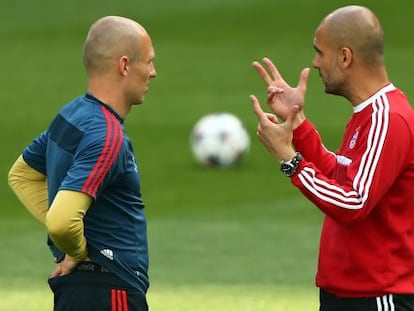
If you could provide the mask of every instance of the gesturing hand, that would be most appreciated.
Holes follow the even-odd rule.
[[[298,113],[302,108],[296,105],[291,107],[287,114],[285,123],[280,123],[276,115],[266,113],[263,111],[257,98],[251,94],[250,99],[253,105],[254,112],[259,122],[257,130],[257,134],[261,142],[262,142],[272,155],[281,160],[291,160],[295,155],[295,151],[292,145],[293,129],[293,123]]]
[[[292,87],[284,81],[277,68],[269,58],[264,58],[263,61],[267,67],[270,73],[257,61],[253,62],[253,66],[258,72],[268,87],[267,92],[267,103],[273,112],[281,119],[286,120],[290,111],[291,111],[292,107],[297,106],[303,108],[307,85],[307,81],[309,73],[309,67],[302,70],[297,87]],[[292,124],[295,129],[305,118],[302,108],[296,116],[296,117]]]

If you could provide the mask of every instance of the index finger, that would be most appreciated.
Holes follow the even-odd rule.
[[[253,66],[259,74],[265,83],[269,86],[272,84],[272,80],[270,76],[266,70],[258,61],[254,61],[252,64]]]
[[[265,57],[266,58],[263,58],[264,63],[266,64],[273,77],[274,80],[276,80],[281,78],[281,76],[277,68],[274,64],[269,58]]]
[[[249,97],[252,103],[253,108],[254,112],[258,119],[260,121],[264,119],[267,119],[266,115],[262,108],[261,108],[260,104],[258,100],[255,95],[250,95]]]

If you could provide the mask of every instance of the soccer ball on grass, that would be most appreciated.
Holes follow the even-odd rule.
[[[208,114],[199,119],[193,128],[190,141],[192,153],[197,160],[203,165],[215,167],[228,167],[240,162],[249,149],[250,139],[246,130],[239,118],[230,113],[216,113],[212,114]]]

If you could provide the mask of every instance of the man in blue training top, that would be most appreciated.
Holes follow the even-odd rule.
[[[115,16],[107,16],[96,21],[90,29],[84,47],[83,59],[88,77],[88,90],[86,94],[75,99],[63,107],[47,129],[36,138],[22,153],[9,172],[9,184],[26,208],[40,221],[46,225],[49,245],[58,265],[49,279],[49,284],[54,294],[54,311],[68,310],[84,311],[89,310],[148,310],[146,295],[149,284],[146,221],[143,211],[144,205],[141,199],[139,172],[130,140],[124,130],[124,120],[133,105],[142,103],[150,81],[157,74],[153,62],[155,54],[150,37],[143,27],[131,19]]]

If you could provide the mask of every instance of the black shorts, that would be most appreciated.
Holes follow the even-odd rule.
[[[414,311],[414,294],[388,294],[383,296],[377,297],[349,298],[341,298],[327,292],[326,290],[320,289],[320,307],[319,311],[390,311]]]
[[[129,286],[122,280],[114,274],[95,264],[88,263],[78,265],[78,267],[73,273],[58,277],[50,278],[48,281],[50,287],[54,294],[54,311],[148,311],[148,307],[145,294]],[[93,267],[93,269],[88,268]]]

